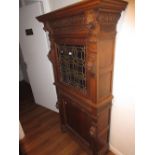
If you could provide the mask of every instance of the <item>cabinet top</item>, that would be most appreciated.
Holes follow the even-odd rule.
[[[119,12],[123,11],[126,7],[128,3],[126,1],[120,0],[84,0],[82,1],[62,8],[48,13],[37,17],[37,19],[41,22],[45,22],[51,20],[51,21],[54,20],[61,18],[68,17],[66,16],[71,16],[75,14],[81,13],[87,10],[96,9],[102,9],[102,11],[111,12]]]

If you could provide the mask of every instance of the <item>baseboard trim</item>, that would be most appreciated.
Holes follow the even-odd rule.
[[[112,152],[116,155],[122,155],[124,154],[120,152],[120,151],[110,144],[110,148],[109,148],[111,152]]]

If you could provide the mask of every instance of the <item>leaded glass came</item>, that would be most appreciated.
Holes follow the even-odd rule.
[[[58,57],[60,66],[61,80],[63,82],[66,84],[70,85],[83,90],[86,89],[86,80],[85,63],[85,46],[81,46],[77,45],[76,46],[70,45],[59,45],[57,46],[58,50]]]

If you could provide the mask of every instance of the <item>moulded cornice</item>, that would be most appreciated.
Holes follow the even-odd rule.
[[[100,8],[101,10],[113,12],[119,12],[123,11],[126,7],[127,6],[127,2],[126,1],[118,0],[85,0],[78,3],[62,8],[52,12],[50,12],[44,15],[42,15],[36,18],[41,22],[43,22],[51,20],[51,21],[54,20],[61,18],[63,18],[72,15],[77,14],[84,11],[92,9],[96,9]]]

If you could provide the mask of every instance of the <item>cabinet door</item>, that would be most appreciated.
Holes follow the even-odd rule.
[[[91,124],[91,120],[87,113],[82,110],[74,104],[72,104],[72,101],[65,101],[65,112],[66,126],[68,127],[79,135],[82,137],[80,138],[82,138],[89,143],[90,141],[89,128],[90,130]]]
[[[74,89],[81,92],[86,92],[87,88],[86,79],[86,71],[85,67],[86,61],[86,46],[82,45],[73,45],[57,44],[57,55],[58,61],[59,75],[59,81],[64,84],[64,85]]]
[[[89,45],[89,46],[85,43],[81,44],[83,43],[74,44],[70,42],[70,44],[57,43],[56,46],[57,59],[58,73],[58,80],[62,86],[66,88],[66,91],[70,91],[75,92],[81,96],[81,95],[93,101],[96,101],[96,95],[97,92],[96,87],[97,87],[96,82],[96,75],[95,77],[96,71],[96,54],[94,54],[90,53],[90,48],[91,48],[95,49],[96,45]]]

